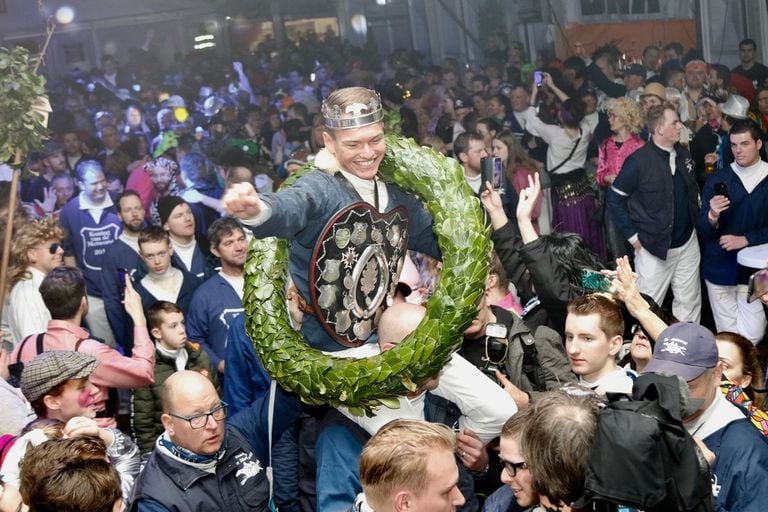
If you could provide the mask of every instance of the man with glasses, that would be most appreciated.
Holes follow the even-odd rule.
[[[191,371],[181,371],[170,376],[163,385],[161,393],[163,412],[161,419],[165,431],[158,439],[154,450],[136,483],[129,510],[136,512],[186,510],[267,511],[271,493],[270,445],[286,431],[301,411],[298,399],[287,397],[278,386],[275,396],[273,412],[269,410],[269,395],[264,396],[248,408],[227,419],[227,404],[221,400],[212,383],[201,374]]]
[[[499,458],[502,464],[501,480],[505,485],[489,496],[484,505],[484,512],[510,512],[514,511],[529,512],[536,510],[539,502],[539,496],[533,485],[533,475],[521,452],[520,441],[526,423],[529,419],[531,408],[519,412],[507,420],[501,432]]]

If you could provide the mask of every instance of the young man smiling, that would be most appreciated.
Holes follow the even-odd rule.
[[[311,347],[335,351],[367,342],[375,330],[375,315],[364,318],[349,300],[345,282],[357,288],[351,294],[362,293],[372,300],[365,309],[371,311],[381,310],[395,289],[366,291],[354,277],[369,261],[377,266],[376,272],[394,274],[405,253],[406,245],[400,234],[409,233],[407,248],[439,257],[437,242],[432,230],[432,220],[417,199],[404,193],[399,187],[379,181],[377,174],[386,149],[381,101],[377,92],[360,87],[351,87],[335,91],[323,103],[325,130],[323,137],[327,150],[314,161],[318,169],[305,174],[292,186],[275,193],[257,194],[252,185],[240,182],[231,187],[222,200],[224,209],[250,227],[258,238],[277,236],[291,240],[290,273],[306,305],[302,333]],[[380,244],[384,258],[368,258],[362,253],[374,243]],[[328,222],[333,220],[333,227],[327,230]],[[310,282],[310,273],[316,277]]]

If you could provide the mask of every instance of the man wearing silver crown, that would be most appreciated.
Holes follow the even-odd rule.
[[[377,177],[379,165],[385,153],[383,114],[380,96],[374,91],[359,86],[336,90],[324,101],[322,110],[325,120],[324,142],[331,161],[322,165],[322,153],[314,162],[318,168],[303,175],[292,186],[275,193],[258,194],[250,183],[235,184],[223,197],[223,206],[228,213],[239,218],[260,238],[275,236],[292,240],[289,271],[297,289],[306,303],[302,334],[309,345],[320,350],[336,351],[370,341],[382,311],[391,303],[407,249],[413,249],[438,258],[440,253],[432,227],[432,221],[419,200],[392,184],[385,184]]]

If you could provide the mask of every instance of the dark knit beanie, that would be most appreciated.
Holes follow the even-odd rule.
[[[160,218],[160,222],[161,226],[165,225],[168,219],[175,208],[181,204],[187,203],[181,197],[175,196],[167,196],[162,198],[158,201],[157,208],[158,214]]]

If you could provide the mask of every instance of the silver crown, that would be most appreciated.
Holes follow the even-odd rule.
[[[333,129],[346,129],[366,126],[383,120],[383,111],[380,96],[377,92],[372,91],[373,95],[367,104],[359,103],[354,103],[346,107],[344,111],[337,105],[329,106],[324,99],[321,111],[324,117],[326,127]]]

